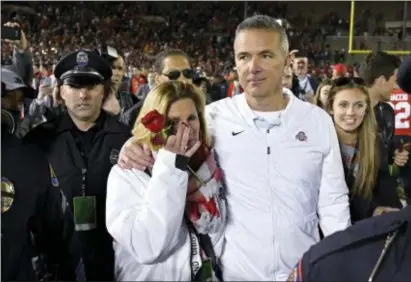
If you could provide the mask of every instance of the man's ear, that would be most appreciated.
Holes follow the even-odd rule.
[[[56,97],[52,97],[55,98],[60,99],[64,101],[65,99],[66,91],[64,90],[66,90],[64,86],[64,85],[60,86],[56,86],[57,90],[56,88],[55,91]]]

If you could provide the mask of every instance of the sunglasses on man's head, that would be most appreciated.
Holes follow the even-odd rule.
[[[351,83],[356,84],[361,86],[365,86],[366,84],[365,80],[361,78],[357,77],[339,77],[341,78],[337,78],[332,81],[333,86],[338,87],[344,86]]]
[[[169,71],[168,73],[164,73],[162,74],[166,76],[171,80],[177,80],[180,76],[182,73],[184,77],[188,79],[192,79],[194,76],[194,71],[191,69],[185,69],[181,71],[177,70],[175,70]]]

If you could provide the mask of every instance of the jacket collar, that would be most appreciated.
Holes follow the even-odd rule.
[[[242,95],[238,95],[233,98],[234,99],[238,99],[238,104],[240,112],[243,117],[247,123],[250,127],[256,127],[255,121],[258,117],[252,109],[251,109],[246,100],[245,93],[240,94]],[[288,96],[289,100],[287,105],[285,109],[283,110],[282,110],[280,119],[282,124],[286,124],[289,122],[290,112],[291,112],[296,99],[294,95],[290,94],[290,92],[283,89],[283,91],[284,95]]]

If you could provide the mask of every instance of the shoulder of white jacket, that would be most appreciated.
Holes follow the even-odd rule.
[[[135,183],[136,181],[140,181],[143,183],[145,178],[150,177],[143,171],[142,171],[135,169],[122,169],[120,166],[117,165],[113,166],[110,172],[108,179],[108,187],[112,184],[121,183],[124,185],[126,183]]]
[[[206,113],[213,118],[217,115],[222,115],[229,114],[234,111],[237,107],[239,99],[244,99],[243,96],[245,94],[241,93],[243,94],[236,95],[233,97],[228,97],[217,101],[210,104],[206,106]]]
[[[316,105],[313,104],[308,102],[302,101],[299,99],[295,97],[293,102],[295,105],[293,112],[294,111],[300,115],[307,117],[307,115],[310,115],[318,121],[317,123],[327,124],[331,122],[332,124],[331,116],[324,110]]]

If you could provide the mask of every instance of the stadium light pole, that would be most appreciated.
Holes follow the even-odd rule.
[[[248,18],[247,17],[248,3],[248,1],[244,1],[244,19]]]

